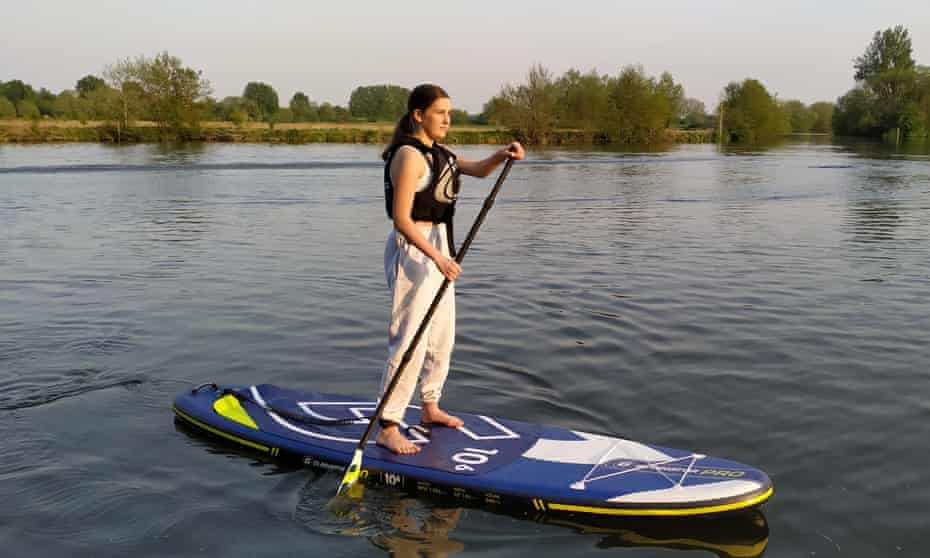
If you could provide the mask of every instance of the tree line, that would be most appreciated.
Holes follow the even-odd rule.
[[[585,74],[573,69],[556,78],[539,64],[531,68],[523,84],[505,86],[485,106],[484,113],[489,122],[510,126],[530,141],[543,141],[554,128],[578,128],[589,134],[595,142],[650,143],[661,141],[669,129],[716,128],[719,141],[753,143],[768,141],[788,133],[833,133],[837,135],[879,137],[894,139],[930,137],[930,68],[918,65],[913,58],[910,35],[903,25],[877,32],[863,54],[854,60],[856,86],[834,103],[825,101],[806,105],[798,100],[780,100],[759,81],[751,78],[729,83],[722,92],[718,106],[709,114],[701,101],[686,97],[683,88],[666,72],[657,77],[647,75],[640,66],[627,66],[616,76],[601,75],[593,70]]]
[[[792,132],[830,133],[833,103],[819,102],[809,106],[797,100],[781,101],[769,93],[759,81],[752,79],[731,83],[724,89],[720,104],[710,114],[701,100],[687,97],[682,86],[666,71],[658,77],[647,75],[641,66],[627,66],[617,76],[600,75],[594,69],[584,74],[573,68],[557,78],[539,64],[531,68],[523,84],[506,86],[483,107],[489,123],[509,126],[520,131],[530,142],[544,142],[552,129],[581,129],[596,143],[635,143],[648,144],[664,141],[669,130],[719,128],[723,141],[761,141]]]
[[[817,102],[808,106],[797,100],[779,101],[775,95],[770,94],[763,84],[757,80],[749,78],[739,82],[731,82],[725,87],[717,113],[713,118],[718,124],[720,140],[725,142],[756,143],[769,141],[780,136],[792,133],[830,133],[832,129],[833,103],[827,102]]]
[[[930,69],[914,63],[909,32],[901,26],[877,32],[863,55],[854,60],[856,87],[834,102],[819,102],[807,105],[797,100],[780,100],[755,78],[731,82],[723,89],[718,105],[708,110],[702,101],[687,97],[683,87],[667,71],[658,76],[648,75],[641,66],[627,66],[613,76],[571,69],[557,77],[538,63],[530,68],[523,83],[505,85],[485,105],[479,115],[453,110],[453,122],[502,126],[530,143],[546,143],[556,130],[577,130],[593,143],[658,143],[668,139],[669,130],[714,129],[721,141],[761,142],[792,132],[836,133],[841,135],[925,137],[930,133]],[[202,121],[263,122],[271,125],[288,122],[395,122],[405,111],[409,89],[391,84],[356,87],[346,106],[315,102],[301,90],[295,93],[284,107],[273,85],[262,82],[248,82],[241,95],[216,99],[202,72],[185,66],[180,59],[165,52],[151,58],[122,59],[106,67],[100,76],[88,75],[77,80],[74,89],[55,94],[44,88],[37,90],[19,80],[0,82],[0,118],[100,120],[113,124],[119,133],[131,129],[133,121],[155,121],[166,136],[184,138],[186,131],[195,130]]]

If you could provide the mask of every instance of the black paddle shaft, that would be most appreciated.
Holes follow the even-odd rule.
[[[360,440],[357,449],[363,450],[390,397],[399,381],[432,317],[451,281],[447,277],[441,285],[429,308],[403,356],[398,368],[386,389],[374,413],[364,434]],[[464,258],[480,227],[494,203],[496,197],[513,164],[513,158],[509,157],[502,171],[490,193],[485,200],[481,210],[461,246],[456,256],[455,261],[460,264]]]

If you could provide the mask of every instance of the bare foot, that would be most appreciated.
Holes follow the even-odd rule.
[[[421,415],[421,422],[424,424],[438,424],[453,428],[463,427],[464,423],[460,418],[448,414],[439,408],[438,403],[423,403]]]
[[[381,429],[376,438],[376,443],[397,454],[414,454],[419,452],[421,448],[411,442],[401,433],[396,425]]]

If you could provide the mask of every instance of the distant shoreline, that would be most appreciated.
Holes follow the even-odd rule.
[[[381,122],[369,123],[360,122],[342,123],[282,123],[271,126],[267,123],[253,122],[238,125],[231,122],[202,122],[198,128],[191,130],[187,141],[198,141],[214,143],[260,143],[277,144],[356,143],[386,144],[393,133],[394,124]],[[136,121],[128,130],[117,130],[115,124],[103,121],[19,120],[0,120],[0,143],[53,143],[76,142],[101,143],[160,143],[160,133],[156,122]],[[448,144],[505,144],[519,138],[512,130],[493,126],[462,125],[453,127],[448,134]],[[581,130],[560,129],[549,132],[545,145],[590,145],[605,144],[595,134]],[[685,130],[668,129],[663,139],[663,143],[712,143],[716,140],[714,129]]]

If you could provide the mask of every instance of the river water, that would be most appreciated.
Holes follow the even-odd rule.
[[[366,397],[376,392],[385,351],[388,299],[381,258],[386,232],[377,146],[283,146],[231,145],[109,147],[96,145],[0,146],[0,546],[5,556],[378,556],[564,556],[701,554],[727,556],[924,556],[930,524],[930,377],[930,149],[837,144],[801,139],[754,151],[688,145],[651,153],[540,149],[515,166],[469,255],[457,287],[459,335],[444,403],[448,408],[603,433],[735,459],[765,470],[775,482],[775,495],[760,511],[716,520],[587,522],[577,518],[512,517],[372,488],[348,515],[335,515],[325,507],[341,476],[338,472],[288,468],[177,428],[170,408],[175,393],[201,382],[262,383]],[[457,227],[460,240],[493,181],[466,179]],[[488,146],[463,146],[460,155],[478,159],[491,151]]]

